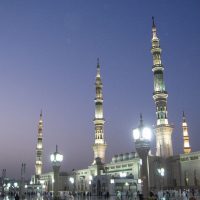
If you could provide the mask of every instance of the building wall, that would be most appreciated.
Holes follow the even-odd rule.
[[[100,175],[98,180],[105,180],[105,175],[106,176],[108,177],[106,180],[115,179],[116,184],[120,186],[124,186],[126,189],[125,184],[126,182],[131,184],[135,186],[135,185],[138,181],[139,176],[140,164],[139,162],[140,160],[137,155],[137,154],[132,152],[132,153],[121,154],[119,155],[115,155],[110,163],[104,164],[104,170],[100,170]],[[97,174],[97,165],[91,165],[86,169],[76,170],[73,175],[75,180],[75,190],[81,192],[87,191],[91,191],[91,190],[95,183],[96,178]],[[106,184],[110,185],[110,182]],[[111,186],[107,187],[108,188]]]
[[[150,168],[150,185],[152,189],[155,188],[159,189],[182,188],[200,188],[200,152],[192,152],[192,153],[173,156],[165,159],[160,157],[154,156],[153,156],[149,158],[150,164],[149,162]],[[158,169],[162,167],[165,169],[165,174],[163,178],[158,172]]]
[[[54,172],[47,172],[49,173],[44,173],[40,175],[40,183],[42,186],[42,191],[44,192],[48,192],[53,191],[54,178],[53,173]],[[60,172],[59,180],[58,185],[59,183],[59,191],[66,191],[70,186],[69,179],[69,175],[65,172]],[[34,187],[34,182],[35,176],[32,176],[30,186],[29,184],[29,188]]]
[[[193,153],[185,154],[181,154],[180,157],[181,177],[181,186],[184,187],[200,187],[200,152],[191,152]]]
[[[200,152],[191,152],[193,153],[179,155],[170,157],[165,159],[157,156],[150,155],[148,159],[149,163],[149,175],[150,185],[151,189],[156,189],[185,188],[200,188]],[[104,177],[107,176],[107,188],[111,187],[109,180],[114,178],[115,184],[111,186],[113,187],[124,190],[132,188],[141,188],[140,184],[138,184],[138,180],[140,177],[140,160],[136,153],[131,153],[129,154],[123,154],[117,155],[113,157],[111,162],[104,165],[104,170],[100,170],[100,176]],[[60,173],[59,190],[62,191],[70,191],[87,192],[91,191],[93,184],[97,184],[95,182],[97,174],[97,165],[92,165],[87,168],[73,171],[71,174],[64,173]],[[52,191],[52,186],[53,172],[49,172],[41,175],[40,179],[46,187],[46,191]],[[158,168],[164,168],[166,173],[162,177],[158,172]],[[69,181],[70,177],[74,177],[74,184]],[[130,186],[124,186],[127,182]],[[106,178],[102,178],[103,181]]]

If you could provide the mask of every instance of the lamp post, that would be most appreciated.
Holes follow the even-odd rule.
[[[92,181],[90,180],[88,181],[89,187],[89,196],[91,196],[91,187]]]
[[[73,195],[74,191],[75,193],[74,188],[74,184],[75,182],[74,177],[70,177],[69,180],[72,186],[72,191],[71,189]]]
[[[17,182],[14,182],[13,186],[14,184],[14,194],[18,193],[17,192],[18,187],[19,187]]]
[[[114,196],[115,194],[115,180],[113,176],[110,178],[110,185],[109,183],[110,188],[109,186],[109,191],[110,195]]]
[[[149,170],[148,159],[148,155],[150,148],[151,133],[151,129],[147,127],[144,126],[143,123],[142,115],[140,115],[140,123],[138,128],[133,130],[133,136],[135,143],[136,150],[138,154],[142,161],[140,173],[140,177],[142,180],[142,190],[143,198],[146,199],[148,198],[149,190]]]
[[[20,187],[20,191],[19,189],[20,195],[19,194],[21,200],[22,199],[24,198],[24,183],[25,179],[26,165],[25,163],[22,163],[21,168],[21,176]]]
[[[63,154],[62,156],[59,152],[58,154],[58,149],[56,144],[56,152],[52,154],[51,153],[50,160],[51,160],[54,174],[54,182],[53,193],[54,199],[58,199],[58,192],[59,182],[58,184],[59,178],[59,172],[61,164],[61,163],[63,160]]]
[[[3,169],[2,172],[2,178],[1,176],[2,180],[2,192],[1,196],[4,197],[5,193],[4,195],[5,190],[4,192],[5,183],[6,171],[6,169]]]
[[[92,186],[93,176],[91,175],[90,174],[88,183],[89,185],[89,194],[91,197],[92,191]]]
[[[164,168],[158,168],[157,170],[162,179],[161,188],[162,190],[164,186],[164,182],[165,170]]]

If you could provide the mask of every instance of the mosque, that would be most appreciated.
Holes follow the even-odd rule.
[[[149,153],[148,157],[149,165],[149,182],[151,189],[187,188],[200,188],[200,152],[192,152],[190,147],[187,121],[184,112],[183,115],[182,123],[183,135],[183,154],[177,155],[173,154],[172,138],[173,130],[173,126],[169,123],[167,107],[167,102],[168,94],[166,89],[163,74],[164,76],[164,67],[161,60],[161,54],[162,50],[160,46],[160,41],[157,35],[157,29],[153,18],[152,31],[152,43],[151,52],[153,59],[153,65],[152,69],[154,78],[154,86],[153,97],[156,107],[156,123],[154,130],[156,137],[156,156]],[[105,140],[104,127],[105,122],[103,112],[103,95],[99,59],[97,62],[97,71],[95,84],[96,88],[96,96],[94,100],[95,104],[94,128],[94,144],[92,145],[94,156],[92,163],[87,168],[73,171],[73,173],[69,174],[61,172],[59,186],[60,191],[73,191],[84,192],[89,191],[93,194],[97,194],[100,192],[104,192],[109,191],[111,194],[118,190],[124,192],[128,190],[136,191],[141,188],[142,180],[142,176],[140,178],[141,160],[136,152],[132,152],[113,156],[111,162],[105,162],[106,148],[107,150],[108,145]],[[43,153],[42,139],[43,121],[41,112],[39,122],[36,152],[35,175],[32,176],[31,183],[34,185],[41,184],[44,191],[51,191],[53,187],[53,172],[43,173],[42,168],[42,151]]]

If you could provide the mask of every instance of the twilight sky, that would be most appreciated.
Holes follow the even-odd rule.
[[[158,33],[163,51],[162,60],[165,68],[164,75],[167,90],[169,94],[168,103],[169,121],[175,125],[173,137],[174,154],[182,153],[182,113],[184,109],[188,121],[191,147],[193,151],[200,150],[199,120],[200,112],[199,104],[200,100],[200,22],[200,1],[177,0],[171,1],[125,0],[58,0],[28,0],[11,1],[1,0],[0,5],[0,126],[0,170],[6,168],[8,177],[19,177],[21,164],[23,162],[27,164],[26,178],[34,173],[35,153],[37,138],[37,129],[40,111],[42,108],[44,123],[43,140],[44,150],[43,155],[44,171],[52,170],[49,155],[54,152],[57,143],[60,151],[64,156],[62,171],[69,171],[86,167],[93,161],[94,126],[92,121],[94,117],[94,108],[96,64],[96,58],[100,58],[102,80],[104,85],[103,91],[104,97],[105,136],[108,146],[105,158],[110,162],[112,155],[135,151],[132,136],[132,129],[138,126],[140,112],[142,112],[144,120],[147,125],[155,125],[155,107],[152,97],[153,88],[152,57],[150,52],[151,44],[151,16],[155,16]],[[152,142],[153,150],[156,149]]]

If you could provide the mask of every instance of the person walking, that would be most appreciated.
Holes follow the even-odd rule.
[[[18,193],[16,193],[15,198],[15,200],[19,200],[19,196]]]

